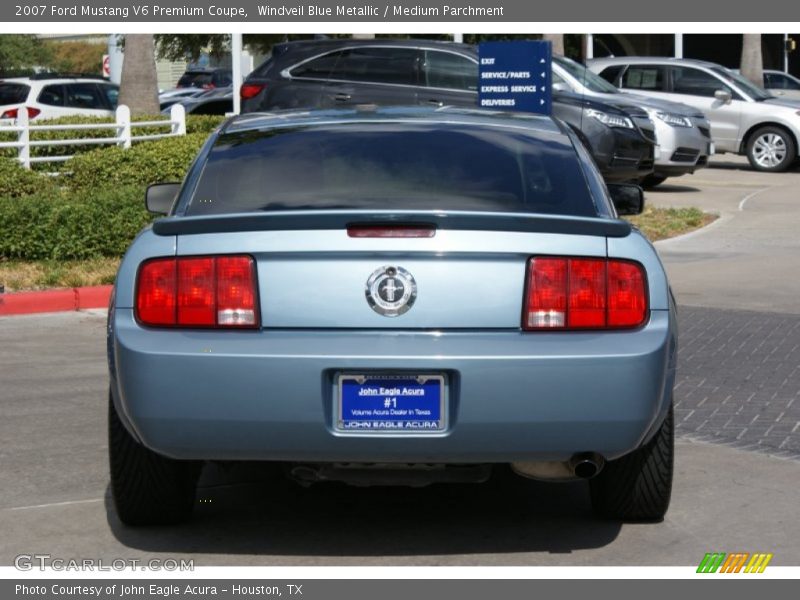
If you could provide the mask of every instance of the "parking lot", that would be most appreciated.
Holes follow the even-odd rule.
[[[261,565],[552,565],[696,565],[707,551],[772,551],[775,565],[800,565],[800,529],[796,517],[800,471],[800,236],[800,171],[770,175],[751,172],[741,160],[718,156],[707,170],[669,182],[647,194],[647,201],[659,206],[698,206],[721,216],[705,230],[656,244],[671,276],[680,309],[681,347],[675,400],[679,436],[672,506],[664,523],[632,525],[598,521],[592,516],[585,482],[550,485],[515,478],[501,472],[485,486],[437,486],[421,489],[364,489],[333,486],[299,489],[263,467],[210,468],[202,475],[195,521],[178,527],[127,529],[118,522],[108,496],[105,425],[107,394],[103,314],[89,312],[0,319],[0,462],[0,530],[0,564],[12,564],[15,555],[41,553],[63,558],[192,557],[198,565],[248,564]]]

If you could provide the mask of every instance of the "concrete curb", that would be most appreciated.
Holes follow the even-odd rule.
[[[72,311],[96,308],[104,308],[108,307],[112,286],[107,284],[106,286],[97,286],[14,293],[0,294],[0,316],[18,315],[40,313]]]

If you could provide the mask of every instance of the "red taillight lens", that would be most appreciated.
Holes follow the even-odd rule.
[[[155,259],[144,263],[140,269],[137,283],[136,312],[138,320],[145,325],[158,326],[248,328],[257,328],[255,264],[251,256],[220,256],[216,257],[188,257]]]
[[[566,259],[544,258],[531,259],[529,266],[528,297],[524,325],[524,329],[557,328],[563,328],[566,324],[567,300],[567,263]]]
[[[16,108],[5,111],[0,117],[1,118],[17,119],[19,112],[19,108]],[[41,113],[41,110],[33,107],[27,107],[28,117],[33,118],[37,116]]]
[[[178,301],[177,324],[184,326],[216,326],[215,303],[216,288],[215,273],[215,260],[211,258],[185,258],[177,260],[177,295]]]
[[[256,315],[254,278],[252,257],[221,257],[217,259],[217,322],[220,326],[251,327],[257,324]]]
[[[143,322],[152,325],[174,325],[176,321],[177,283],[177,263],[174,258],[150,260],[141,267],[138,278],[136,306],[138,319]]]
[[[647,318],[647,304],[645,278],[642,266],[635,262],[612,259],[540,257],[529,260],[525,311],[522,325],[524,330],[630,328],[642,325]]]
[[[567,324],[569,328],[592,328],[605,326],[606,288],[606,264],[605,260],[585,259],[574,259],[569,261],[569,283],[568,320]]]
[[[630,327],[638,325],[644,322],[647,312],[647,306],[644,275],[641,267],[635,263],[611,260],[608,264],[608,327]]]
[[[266,86],[265,84],[243,83],[240,88],[240,98],[244,100],[252,98],[259,94]]]

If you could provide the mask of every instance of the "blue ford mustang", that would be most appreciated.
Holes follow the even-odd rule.
[[[518,475],[547,480],[588,479],[596,513],[614,519],[658,520],[669,507],[673,458],[672,392],[676,359],[676,313],[665,272],[650,242],[617,215],[641,212],[643,201],[639,187],[621,184],[606,187],[587,153],[569,129],[550,118],[461,109],[379,108],[366,106],[344,111],[255,114],[230,119],[208,139],[183,183],[151,186],[146,197],[149,210],[168,214],[138,235],[120,265],[109,315],[110,414],[109,419],[112,493],[120,520],[131,525],[178,521],[191,515],[198,475],[204,460],[281,461],[297,481],[419,485],[443,481],[484,481],[495,464],[509,464]]]

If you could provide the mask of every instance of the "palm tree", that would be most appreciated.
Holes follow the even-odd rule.
[[[552,46],[552,55],[559,55],[563,56],[565,54],[564,43],[564,34],[543,34],[543,40],[551,42]]]
[[[754,83],[759,87],[763,87],[763,62],[761,34],[743,34],[743,41],[740,65],[740,71],[743,76]]]
[[[154,38],[152,34],[127,34],[125,38],[124,53],[120,87],[119,104],[125,104],[130,108],[132,116],[141,115],[153,115],[159,113],[157,77],[154,53]]]

